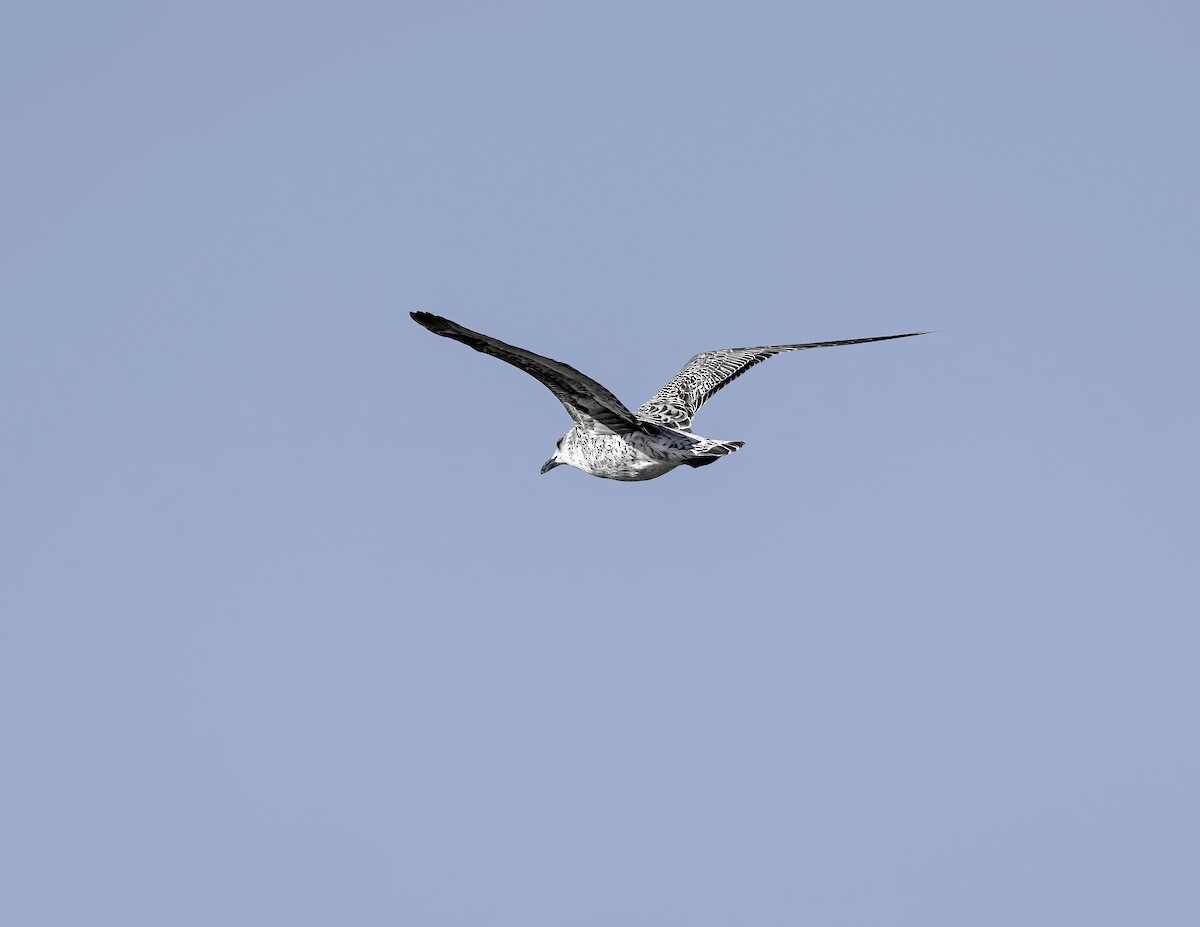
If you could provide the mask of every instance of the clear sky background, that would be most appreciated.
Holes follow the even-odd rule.
[[[1200,19],[1195,3],[1039,3],[16,3],[0,23],[4,148],[0,209],[0,613],[0,922],[15,925],[545,925],[1187,925],[1200,923],[1199,431]],[[420,308],[574,364],[636,406],[699,349],[937,330],[921,339],[780,356],[723,391],[696,419],[701,434],[748,442],[733,458],[638,485],[597,480],[570,468],[537,475],[570,420],[537,381],[412,324]]]

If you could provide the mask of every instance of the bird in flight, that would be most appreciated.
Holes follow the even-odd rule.
[[[711,396],[755,365],[780,353],[815,348],[858,344],[917,336],[925,332],[811,343],[719,349],[695,354],[667,384],[633,413],[611,391],[573,367],[466,328],[450,320],[427,312],[410,312],[412,318],[428,330],[505,361],[535,377],[556,396],[575,423],[558,441],[555,453],[541,468],[542,475],[560,465],[570,465],[596,477],[625,481],[643,481],[658,477],[680,466],[703,467],[739,449],[745,442],[709,439],[691,432],[692,417]]]

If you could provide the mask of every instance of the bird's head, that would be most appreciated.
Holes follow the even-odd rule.
[[[555,452],[542,466],[540,472],[543,475],[556,467],[563,465],[569,462],[562,458],[563,450],[563,442],[564,438],[560,438],[557,443]]]

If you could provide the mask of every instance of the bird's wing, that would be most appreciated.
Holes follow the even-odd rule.
[[[710,397],[752,367],[779,353],[823,347],[849,345],[909,337],[925,333],[923,331],[896,335],[800,344],[731,348],[700,353],[691,358],[678,373],[635,413],[641,419],[677,429],[688,429],[695,414]]]
[[[543,383],[560,401],[577,424],[594,427],[598,425],[620,435],[647,429],[608,389],[569,365],[503,342],[491,337],[468,329],[448,319],[426,312],[410,312],[411,318],[433,333],[461,342],[478,351],[498,358],[521,369]]]

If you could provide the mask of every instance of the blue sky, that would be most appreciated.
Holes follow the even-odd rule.
[[[0,919],[13,924],[830,925],[1188,924],[1200,917],[1197,629],[1200,178],[1198,13],[1184,3],[784,4],[17,4],[0,29],[5,121],[0,338],[1,723],[4,736]],[[412,324],[420,308],[574,364],[636,406],[700,349],[937,330],[924,338],[783,356],[753,371],[704,407],[696,430],[747,445],[715,466],[630,485],[539,468],[570,421],[538,382]]]

